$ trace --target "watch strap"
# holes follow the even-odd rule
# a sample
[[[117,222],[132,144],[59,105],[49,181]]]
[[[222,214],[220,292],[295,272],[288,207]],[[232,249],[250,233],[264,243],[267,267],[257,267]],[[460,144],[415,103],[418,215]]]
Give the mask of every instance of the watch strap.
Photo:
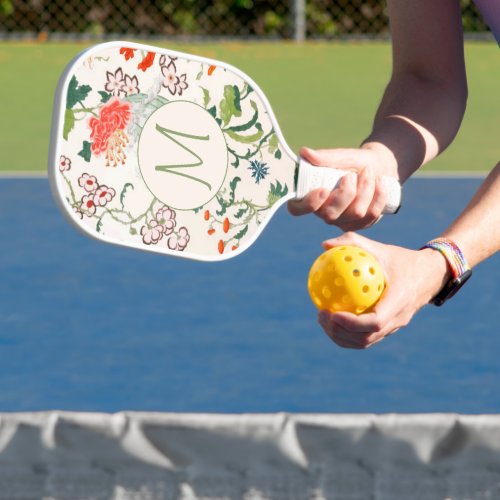
[[[459,247],[453,241],[448,238],[440,237],[427,242],[422,248],[430,248],[439,252],[444,256],[451,271],[452,277],[445,285],[442,289],[431,301],[434,304],[440,306],[448,299],[452,297],[471,276],[472,271]]]

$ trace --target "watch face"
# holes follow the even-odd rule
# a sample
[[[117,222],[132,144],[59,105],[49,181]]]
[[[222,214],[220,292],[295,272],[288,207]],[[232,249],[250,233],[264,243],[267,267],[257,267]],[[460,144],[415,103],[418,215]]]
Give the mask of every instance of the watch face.
[[[434,305],[441,306],[446,301],[455,295],[460,289],[468,280],[472,274],[472,270],[468,269],[465,273],[458,277],[450,280],[443,288],[435,298],[431,301]]]

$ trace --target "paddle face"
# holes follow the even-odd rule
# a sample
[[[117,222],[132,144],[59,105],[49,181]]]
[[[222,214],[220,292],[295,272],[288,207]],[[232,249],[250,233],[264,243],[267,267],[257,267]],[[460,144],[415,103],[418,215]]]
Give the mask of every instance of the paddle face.
[[[219,62],[157,48],[124,42],[113,42],[96,46],[80,55],[69,65],[59,83],[54,112],[49,163],[49,173],[54,195],[64,213],[76,227],[92,237],[111,243],[198,260],[222,260],[239,254],[252,244],[279,206],[294,195],[297,159],[285,143],[268,102],[256,84],[239,70]]]

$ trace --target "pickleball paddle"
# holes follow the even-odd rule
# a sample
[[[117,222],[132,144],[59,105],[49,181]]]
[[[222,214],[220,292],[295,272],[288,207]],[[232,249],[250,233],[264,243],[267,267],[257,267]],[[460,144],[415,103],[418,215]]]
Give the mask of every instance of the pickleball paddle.
[[[110,243],[197,260],[212,261],[222,260],[238,255],[253,243],[279,207],[288,200],[305,196],[311,190],[320,187],[333,189],[345,171],[311,165],[293,153],[286,143],[265,95],[252,79],[236,68],[222,62],[160,48],[128,42],[110,42],[97,45],[81,53],[67,67],[59,82],[55,99],[49,160],[49,178],[55,198],[62,211],[75,227],[91,237]],[[388,198],[384,213],[394,213],[400,205],[401,187],[395,178],[383,178]]]

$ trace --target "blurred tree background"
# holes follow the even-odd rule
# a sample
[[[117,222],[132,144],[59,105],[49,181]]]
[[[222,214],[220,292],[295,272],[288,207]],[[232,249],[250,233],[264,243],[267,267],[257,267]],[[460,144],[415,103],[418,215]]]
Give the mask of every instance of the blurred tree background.
[[[54,38],[71,36],[82,37],[109,37],[119,34],[143,37],[165,37],[182,36],[186,37],[293,38],[301,10],[304,14],[305,33],[308,38],[333,38],[348,35],[382,36],[388,34],[388,22],[385,13],[385,2],[376,0],[178,0],[171,1],[163,0],[100,0],[0,0],[0,37],[15,37],[49,36]],[[489,31],[471,0],[461,0],[465,31],[472,33],[483,33]]]

